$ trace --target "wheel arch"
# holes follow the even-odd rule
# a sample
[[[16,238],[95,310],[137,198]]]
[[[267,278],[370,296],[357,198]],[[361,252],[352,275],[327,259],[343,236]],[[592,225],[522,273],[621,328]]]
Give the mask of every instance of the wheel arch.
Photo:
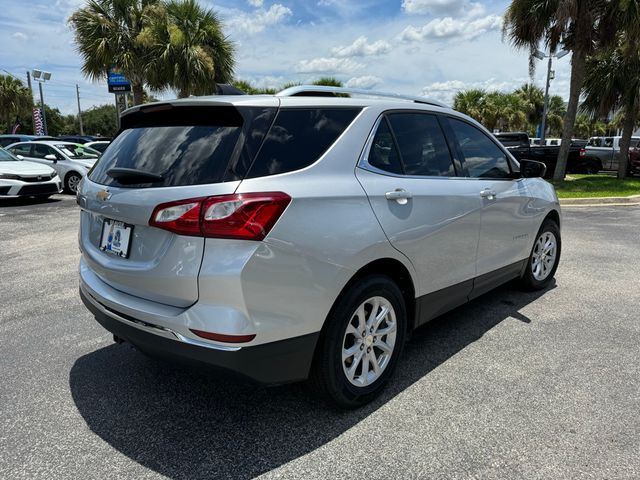
[[[552,220],[557,224],[560,229],[561,225],[561,217],[558,211],[554,209],[553,208],[545,217],[542,223],[548,219]]]
[[[314,354],[314,359],[321,344],[323,343],[329,321],[334,311],[339,299],[356,283],[361,279],[370,275],[383,275],[388,277],[396,283],[401,290],[405,303],[407,314],[407,336],[409,336],[413,329],[415,324],[416,312],[416,287],[410,272],[402,262],[393,258],[382,258],[370,262],[362,267],[354,273],[340,291],[326,317],[322,326]]]

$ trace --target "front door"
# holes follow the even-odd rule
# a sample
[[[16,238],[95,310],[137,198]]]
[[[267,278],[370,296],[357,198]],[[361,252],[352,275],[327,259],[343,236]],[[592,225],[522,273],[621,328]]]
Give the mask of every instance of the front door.
[[[479,198],[482,204],[481,222],[477,254],[477,279],[474,295],[480,294],[494,284],[501,281],[501,276],[510,277],[517,271],[521,261],[528,257],[533,242],[535,209],[530,208],[530,199],[524,180],[516,178],[506,154],[494,140],[474,125],[460,119],[449,117],[447,131],[455,137],[454,141],[464,162],[464,170],[468,183]],[[486,289],[482,282],[486,280]]]

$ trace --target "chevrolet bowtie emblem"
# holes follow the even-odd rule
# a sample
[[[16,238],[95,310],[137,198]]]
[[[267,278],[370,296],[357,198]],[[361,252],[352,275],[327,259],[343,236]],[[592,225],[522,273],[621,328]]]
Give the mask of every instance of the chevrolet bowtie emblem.
[[[96,193],[97,198],[102,201],[106,201],[110,199],[111,198],[111,194],[109,191],[105,190],[102,190]]]

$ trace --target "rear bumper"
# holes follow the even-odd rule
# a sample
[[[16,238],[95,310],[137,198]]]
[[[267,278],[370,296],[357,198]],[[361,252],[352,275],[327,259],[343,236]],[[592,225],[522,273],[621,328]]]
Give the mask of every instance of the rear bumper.
[[[105,329],[150,355],[177,362],[204,365],[234,373],[263,384],[280,384],[303,380],[308,377],[319,332],[269,343],[245,347],[230,346],[227,348],[219,346],[198,345],[174,332],[128,316],[122,317],[102,304],[80,287],[80,296],[84,304],[94,315],[96,319]],[[157,328],[157,333],[152,332]]]

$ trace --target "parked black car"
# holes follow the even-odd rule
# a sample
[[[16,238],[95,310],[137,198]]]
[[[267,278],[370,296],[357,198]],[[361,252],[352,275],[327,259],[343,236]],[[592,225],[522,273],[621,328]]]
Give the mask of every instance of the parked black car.
[[[552,178],[555,169],[560,149],[560,146],[531,146],[528,135],[523,132],[507,132],[495,134],[495,136],[510,152],[517,160],[526,159],[535,160],[543,163],[548,167],[544,178]],[[585,148],[572,142],[569,153],[566,172],[569,173],[598,173],[600,166],[595,160],[587,157]]]

